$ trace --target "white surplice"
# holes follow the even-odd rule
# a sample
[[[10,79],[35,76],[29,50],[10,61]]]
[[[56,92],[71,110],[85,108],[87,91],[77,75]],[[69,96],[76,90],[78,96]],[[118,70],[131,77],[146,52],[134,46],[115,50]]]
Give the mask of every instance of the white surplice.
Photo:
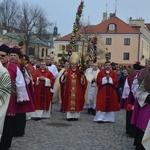
[[[1,97],[3,95],[3,99],[0,99],[0,141],[1,139],[1,138],[3,130],[4,123],[5,117],[9,102],[10,98],[10,93],[7,93],[6,95],[6,92],[4,96],[3,93],[4,95],[3,91],[1,89],[0,94]],[[4,77],[7,78],[8,81],[7,84],[3,85],[0,85],[3,89],[3,87],[6,88],[10,88],[11,86],[11,82],[9,74],[7,70],[8,69],[5,69],[2,65],[0,61],[0,80],[4,80],[2,79],[2,75],[6,76]]]

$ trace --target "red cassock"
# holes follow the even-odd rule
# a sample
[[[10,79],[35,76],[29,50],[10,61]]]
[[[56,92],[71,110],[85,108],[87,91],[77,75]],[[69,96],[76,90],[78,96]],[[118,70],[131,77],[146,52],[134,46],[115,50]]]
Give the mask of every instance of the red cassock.
[[[34,92],[36,104],[36,110],[49,110],[51,99],[52,101],[52,93],[50,92],[50,88],[52,88],[54,83],[55,79],[52,73],[46,69],[44,70],[38,69],[40,70],[35,70],[33,78],[34,84]],[[36,83],[38,77],[41,77],[39,76],[43,76],[50,80],[51,87],[47,86],[45,86],[45,82],[44,80],[40,80],[38,86]]]
[[[110,70],[109,76],[112,78],[113,82],[113,84],[108,83],[103,85],[102,84],[102,79],[107,76],[106,70],[103,70],[99,72],[97,76],[97,82],[98,90],[96,102],[96,110],[99,111],[109,112],[114,111],[118,111],[120,110],[119,106],[118,99],[116,91],[116,87],[118,83],[118,79],[117,75],[114,71]]]
[[[84,95],[85,95],[85,91],[87,86],[87,81],[84,75],[84,78],[85,84],[81,84],[81,74],[78,68],[77,67],[76,71],[72,71],[69,67],[67,70],[66,82],[61,82],[61,79],[65,72],[61,75],[60,80],[61,91],[62,105],[62,110],[68,112],[79,112],[84,109],[83,108],[85,100]]]

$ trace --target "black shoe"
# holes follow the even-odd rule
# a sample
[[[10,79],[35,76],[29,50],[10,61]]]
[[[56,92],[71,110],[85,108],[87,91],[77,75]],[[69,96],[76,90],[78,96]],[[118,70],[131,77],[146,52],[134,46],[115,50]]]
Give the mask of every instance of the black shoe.
[[[42,119],[38,117],[37,117],[32,119],[35,121],[38,121]]]
[[[86,113],[91,114],[92,110],[92,108],[88,108],[88,112]]]
[[[61,107],[60,112],[65,113],[65,112]]]
[[[68,118],[67,121],[73,121],[73,118]]]
[[[129,134],[128,136],[131,138],[135,138],[134,134]]]
[[[78,118],[73,118],[74,121],[78,121]]]
[[[92,115],[94,115],[95,117],[96,113],[95,109],[92,109]]]
[[[103,121],[97,121],[97,123],[106,123]]]

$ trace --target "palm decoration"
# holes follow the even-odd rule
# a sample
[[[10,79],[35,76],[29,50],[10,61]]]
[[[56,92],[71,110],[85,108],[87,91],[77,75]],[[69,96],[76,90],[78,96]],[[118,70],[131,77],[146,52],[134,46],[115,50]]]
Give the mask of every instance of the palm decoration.
[[[0,72],[0,100],[2,103],[3,105],[5,103],[5,99],[7,95],[11,93],[11,81],[9,76],[7,72],[3,73],[4,72]]]

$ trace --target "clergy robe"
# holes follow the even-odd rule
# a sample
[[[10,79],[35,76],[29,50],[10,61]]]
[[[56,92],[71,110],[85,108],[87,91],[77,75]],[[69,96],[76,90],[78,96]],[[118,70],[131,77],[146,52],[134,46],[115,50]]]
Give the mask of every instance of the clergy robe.
[[[53,64],[49,64],[51,65],[47,66],[48,69],[54,76],[55,79],[58,75],[58,72],[57,67]]]
[[[97,76],[97,84],[98,90],[96,102],[96,114],[94,118],[94,121],[98,121],[107,122],[105,121],[113,122],[115,121],[114,116],[114,111],[118,111],[120,110],[119,106],[118,99],[116,91],[116,87],[118,83],[118,78],[117,74],[113,71],[111,70],[107,71],[105,70],[101,70]],[[106,76],[108,73],[109,75],[109,82],[107,81]]]
[[[95,70],[91,69],[86,73],[86,76],[88,83],[85,96],[85,105],[88,105],[88,108],[92,108],[95,109],[95,104],[96,100],[97,90],[96,82],[92,82],[93,79],[95,79],[96,81],[97,75],[98,74],[100,70],[99,69]]]
[[[149,122],[147,126],[143,137],[142,142],[143,145],[146,150],[150,150],[150,119]]]
[[[33,91],[32,78],[30,74],[32,73],[30,72],[31,70],[30,71],[28,67],[27,69],[27,66],[23,68],[24,70],[24,72],[22,72],[25,82],[26,89],[29,97],[29,101],[28,102],[24,102],[21,106],[19,105],[17,106],[17,110],[21,110],[20,111],[23,109],[25,109],[28,114],[32,114],[30,113],[35,111],[35,103]],[[15,121],[14,136],[18,137],[19,136],[23,136],[25,134],[26,118],[26,113],[16,113],[15,117]]]
[[[57,78],[56,76],[55,82],[53,87],[54,93],[52,98],[52,102],[55,102],[59,101],[61,104],[60,91],[60,85],[59,81],[60,77],[64,71],[65,69],[66,68],[62,68],[60,72],[59,71]]]
[[[35,90],[34,92],[35,96],[36,110],[47,110],[48,112],[50,105],[50,103],[52,99],[52,93],[50,91],[51,88],[53,88],[53,86],[55,79],[53,75],[49,70],[48,72],[48,69],[43,70],[39,69],[40,70],[36,70],[33,77],[34,84]],[[44,82],[44,80],[39,80],[39,78],[40,76],[44,76],[46,78]]]
[[[26,88],[26,85],[22,73],[16,64],[9,62],[7,62],[2,65],[8,70],[8,71],[10,75],[11,81],[11,85],[12,89],[9,103],[5,119],[4,125],[3,132],[0,145],[0,149],[8,149],[11,147],[11,143],[14,131],[15,125],[15,114],[18,113],[24,113],[30,111],[28,108],[29,107],[24,108],[24,104],[28,103],[30,101],[29,98]]]
[[[11,88],[11,82],[9,74],[7,70],[2,66],[1,61],[0,63],[0,79],[1,83],[0,88],[1,86],[0,97],[0,140],[1,142],[1,138],[3,130],[4,121],[5,117],[9,102],[10,98]],[[7,89],[7,92],[2,90],[5,89],[3,90]],[[7,81],[7,82],[5,81],[6,79]]]
[[[124,107],[126,109],[126,107],[130,105],[132,106],[131,109],[132,110],[126,110],[126,130],[126,134],[129,134],[129,136],[134,137],[135,137],[135,132],[136,130],[135,125],[131,124],[131,120],[134,107],[135,98],[132,92],[132,89],[131,91],[133,81],[136,75],[137,74],[131,74],[127,77],[126,82],[127,80],[126,84],[128,84],[130,91],[127,99],[126,100]]]
[[[55,79],[57,78],[58,74],[58,70],[56,66],[57,65],[51,64],[50,63],[47,67],[48,70],[53,74]],[[51,89],[51,93],[54,93],[54,89],[52,87]]]
[[[139,104],[141,107],[139,111],[138,117],[137,124],[136,124],[138,128],[143,130],[145,131],[149,120],[150,118],[150,103],[146,103],[145,101],[147,97],[150,93],[147,91],[146,90],[144,86],[144,79],[143,81],[137,90],[137,97]]]
[[[148,126],[148,124],[150,117],[150,103],[148,103],[145,101],[147,97],[150,93],[150,89],[149,84],[150,86],[149,79],[149,70],[150,69],[147,68],[143,69],[140,73],[138,77],[139,85],[140,85],[137,90],[136,93],[137,99],[140,106],[139,113],[138,111],[138,116],[137,120],[136,125],[138,129],[137,133],[138,135],[136,139],[137,143],[136,141],[136,146],[138,147],[142,147],[144,150],[142,143],[142,139],[147,126]]]
[[[27,105],[30,100],[29,99],[28,93],[26,88],[26,84],[23,76],[21,71],[20,70],[17,65],[10,62],[6,62],[8,63],[3,64],[4,66],[8,71],[10,75],[12,87],[11,95],[9,104],[7,112],[8,115],[17,114],[15,113],[20,113],[31,112],[30,108],[28,106],[24,106]],[[21,105],[22,104],[24,105]]]
[[[61,91],[62,105],[62,110],[71,114],[73,111],[73,113],[77,112],[78,113],[83,110],[84,103],[85,101],[85,97],[84,99],[85,92],[87,85],[87,81],[84,75],[84,84],[81,80],[81,77],[82,75],[77,67],[76,71],[72,71],[71,67],[66,70],[67,71],[67,75],[68,76],[64,77],[65,70],[64,73],[61,75],[60,80]],[[75,118],[79,118],[78,114]],[[67,118],[73,118],[68,116]]]
[[[141,71],[142,70],[140,70],[135,77],[133,81],[131,89],[135,99],[134,103],[134,107],[131,120],[131,124],[137,125],[136,124],[138,119],[138,115],[141,107],[140,106],[137,99],[136,92],[139,86],[138,77]]]
[[[105,80],[103,83],[103,79],[105,79],[106,74],[107,76],[106,70],[101,70],[97,76],[97,82],[98,90],[96,104],[96,110],[107,112],[114,111],[119,111],[118,97],[117,96],[116,91],[116,87],[118,82],[118,78],[116,74],[116,73],[111,70],[110,71],[109,76],[110,74],[110,83],[105,82]]]

